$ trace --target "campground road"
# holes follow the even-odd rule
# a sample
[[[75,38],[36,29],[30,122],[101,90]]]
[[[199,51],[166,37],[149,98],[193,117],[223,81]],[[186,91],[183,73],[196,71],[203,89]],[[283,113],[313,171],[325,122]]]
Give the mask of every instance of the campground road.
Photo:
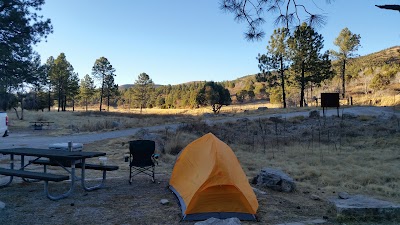
[[[112,131],[108,132],[84,134],[57,136],[35,136],[24,134],[15,134],[11,131],[9,136],[4,138],[0,138],[0,148],[17,148],[21,147],[42,148],[48,148],[49,144],[66,142],[71,141],[77,143],[81,143],[85,144],[107,139],[124,137],[133,135],[143,128],[131,128],[129,129]],[[394,115],[400,118],[400,112],[396,111],[389,107],[351,107],[347,108],[342,108],[339,110],[339,114],[346,113],[351,113],[355,115],[365,115],[387,117]],[[283,118],[287,118],[299,116],[308,116],[310,111],[306,111],[302,112],[295,112],[252,116],[234,117],[219,117],[213,120],[207,119],[204,121],[208,124],[220,123],[239,120],[244,118],[253,119],[275,117],[279,116]],[[162,130],[168,127],[175,129],[181,124],[170,124],[146,127],[142,127],[152,132]],[[325,112],[326,116],[330,116],[337,115],[337,109],[330,109]]]

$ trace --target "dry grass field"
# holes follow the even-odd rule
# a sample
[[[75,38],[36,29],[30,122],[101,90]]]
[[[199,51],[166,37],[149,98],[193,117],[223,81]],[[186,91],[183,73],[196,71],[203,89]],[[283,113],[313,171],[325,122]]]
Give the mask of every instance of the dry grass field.
[[[209,124],[204,122],[204,118],[214,119],[219,117],[207,117],[200,112],[180,111],[165,113],[154,113],[147,110],[142,115],[125,112],[98,113],[94,112],[25,112],[25,121],[15,121],[10,112],[11,129],[23,130],[30,126],[28,122],[37,120],[58,121],[50,135],[57,135],[75,132],[92,132],[129,127],[143,127],[160,124],[173,123],[182,123],[177,130],[162,130],[154,134],[148,134],[143,130],[129,137],[105,140],[85,145],[85,150],[107,152],[109,163],[119,165],[118,173],[110,175],[111,188],[119,195],[127,195],[116,190],[127,191],[127,179],[129,168],[123,161],[124,154],[128,151],[128,141],[148,136],[155,137],[157,144],[157,151],[160,155],[160,162],[156,170],[162,186],[157,186],[158,194],[154,194],[150,182],[144,181],[150,186],[135,188],[135,197],[145,195],[140,188],[147,188],[155,195],[149,201],[155,204],[162,198],[167,198],[172,202],[165,208],[146,206],[148,211],[153,209],[154,213],[145,213],[145,221],[127,222],[119,218],[110,219],[109,224],[175,224],[179,222],[179,208],[172,194],[164,189],[167,184],[177,155],[187,144],[210,131],[233,149],[250,181],[265,167],[279,168],[294,178],[298,188],[294,193],[285,194],[257,187],[268,194],[266,195],[257,194],[260,206],[257,216],[262,224],[277,224],[283,222],[293,222],[319,218],[328,218],[328,224],[339,224],[334,219],[334,211],[327,201],[327,197],[336,196],[338,192],[366,195],[400,204],[400,118],[395,116],[381,117],[367,115],[343,117],[312,118],[301,116],[285,119],[258,119],[252,120],[242,119],[232,122]],[[282,113],[297,109],[270,109],[266,112],[257,111],[258,106],[251,106],[254,110],[241,106],[236,109],[227,107],[220,117],[229,117],[270,113]],[[397,224],[392,222],[376,221],[372,223],[356,221],[348,224]],[[121,214],[125,213],[125,209],[116,209],[110,206],[109,213],[121,210]],[[311,199],[310,195],[318,195],[322,200],[316,201]],[[120,126],[111,126],[115,121],[120,122]],[[119,200],[124,204],[134,204],[123,201]],[[0,200],[8,197],[0,195]],[[14,187],[13,192],[21,191]]]
[[[43,128],[47,130],[47,135],[60,135],[113,130],[140,127],[145,127],[173,123],[184,123],[200,121],[212,113],[209,108],[189,109],[143,109],[142,113],[137,109],[125,110],[110,108],[110,112],[99,112],[97,108],[92,108],[87,112],[79,108],[74,111],[71,108],[64,112],[57,112],[57,108],[49,112],[45,110],[44,112],[38,111],[30,111],[24,110],[24,120],[19,120],[14,111],[8,111],[9,121],[9,125],[11,132],[16,131],[25,131],[31,127],[33,121],[48,121],[55,122],[51,125],[51,129]],[[263,114],[268,113],[277,113],[302,110],[298,108],[294,108],[289,110],[278,109],[278,105],[261,103],[255,104],[248,104],[240,106],[237,105],[224,107],[221,110],[219,117],[208,117],[212,120],[221,117],[231,117],[247,115],[256,115],[258,107],[268,107],[270,110],[262,112]]]

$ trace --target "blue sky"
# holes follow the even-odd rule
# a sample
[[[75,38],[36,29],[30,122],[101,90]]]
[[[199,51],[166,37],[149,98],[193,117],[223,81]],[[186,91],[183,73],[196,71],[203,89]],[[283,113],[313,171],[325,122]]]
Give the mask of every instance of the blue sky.
[[[250,42],[244,39],[245,24],[238,24],[233,19],[233,15],[222,12],[219,8],[219,1],[215,0],[196,1],[192,0],[117,0],[113,1],[95,0],[47,0],[40,13],[46,18],[50,18],[54,27],[54,33],[49,36],[46,42],[42,41],[34,48],[42,57],[43,64],[49,56],[57,57],[62,51],[82,79],[85,74],[90,74],[95,60],[103,56],[107,57],[116,70],[115,82],[120,85],[134,83],[140,73],[145,71],[156,84],[177,84],[193,81],[216,81],[233,80],[240,77],[258,72],[256,57],[258,53],[264,53],[270,36],[275,28],[273,22],[274,16],[267,16],[263,28],[266,35],[262,41]],[[393,46],[400,45],[400,13],[396,11],[379,9],[374,4],[399,4],[399,0],[336,0],[331,4],[326,4],[324,0],[315,1],[320,9],[313,6],[312,1],[302,0],[306,4],[311,4],[310,9],[327,17],[327,25],[316,30],[324,37],[325,50],[337,48],[332,43],[343,28],[347,27],[354,33],[361,35],[361,47],[358,52],[359,55],[366,55]]]

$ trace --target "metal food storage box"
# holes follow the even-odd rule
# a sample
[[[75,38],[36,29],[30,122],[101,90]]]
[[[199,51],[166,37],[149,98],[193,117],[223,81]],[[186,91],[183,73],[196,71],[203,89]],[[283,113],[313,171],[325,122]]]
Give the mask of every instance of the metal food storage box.
[[[81,143],[71,143],[71,149],[69,149],[69,143],[53,143],[55,144],[50,144],[49,147],[50,150],[65,151],[82,151],[83,149],[83,144]],[[63,161],[58,160],[58,162],[62,164],[64,166],[71,166],[71,163],[72,162],[63,160]],[[51,162],[56,163],[54,159],[50,159]],[[74,162],[76,163],[81,163],[80,159],[79,161]]]

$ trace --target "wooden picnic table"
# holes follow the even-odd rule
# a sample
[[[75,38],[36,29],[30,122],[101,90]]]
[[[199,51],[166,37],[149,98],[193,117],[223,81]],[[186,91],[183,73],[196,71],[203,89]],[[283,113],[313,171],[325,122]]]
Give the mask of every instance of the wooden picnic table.
[[[9,155],[10,157],[10,168],[0,168],[0,174],[10,177],[9,181],[0,185],[1,187],[10,185],[14,176],[23,178],[27,182],[32,179],[45,181],[44,188],[46,196],[52,200],[56,200],[68,197],[72,193],[75,186],[75,181],[81,181],[82,188],[86,191],[92,191],[103,187],[106,179],[106,171],[111,171],[119,168],[116,166],[106,166],[86,164],[85,159],[107,155],[103,152],[75,152],[45,149],[23,148],[17,148],[13,149],[0,149],[0,154]],[[70,179],[70,187],[67,192],[54,196],[49,193],[48,182],[50,181],[57,182]],[[103,178],[100,184],[88,188],[85,181],[85,170],[90,170],[103,170]],[[68,173],[63,175],[48,173],[46,166],[49,165],[47,160],[50,160],[51,166],[56,166],[61,167]],[[38,172],[24,169],[32,164],[42,164],[44,168],[43,172]],[[21,156],[21,165],[18,169],[14,167],[14,156]],[[26,164],[24,158],[26,156],[36,157],[35,159]],[[75,168],[81,168],[81,175],[79,178],[75,172]],[[61,163],[66,160],[71,162],[70,166],[65,166]],[[46,161],[39,162],[45,157]]]
[[[32,124],[33,124],[34,130],[42,130],[43,126],[51,126],[49,125],[55,122],[47,121],[31,121],[33,122],[28,122]]]

